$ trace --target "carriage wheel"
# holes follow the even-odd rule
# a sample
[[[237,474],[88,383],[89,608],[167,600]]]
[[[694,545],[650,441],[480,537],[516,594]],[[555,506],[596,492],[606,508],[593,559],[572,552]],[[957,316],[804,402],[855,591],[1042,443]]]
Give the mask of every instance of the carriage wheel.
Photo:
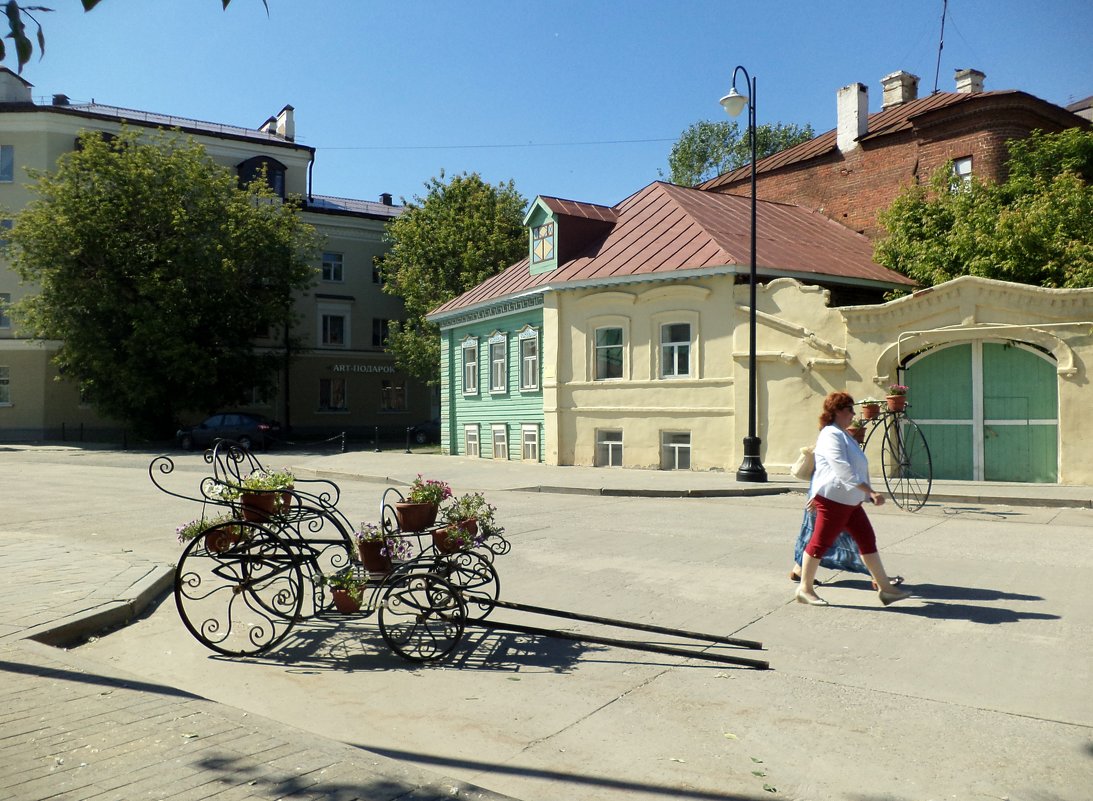
[[[175,572],[175,602],[184,625],[197,640],[211,650],[230,656],[243,656],[261,653],[284,639],[298,619],[303,599],[303,586],[298,557],[260,525],[239,521],[211,528],[192,540],[183,553]]]
[[[917,424],[901,414],[886,427],[881,455],[882,470],[888,492],[896,504],[907,511],[917,511],[927,502],[932,484],[932,461],[926,440]]]
[[[290,518],[276,529],[278,536],[303,557],[299,560],[305,591],[300,616],[307,619],[333,608],[333,596],[330,588],[321,581],[322,575],[332,575],[342,571],[352,563],[356,550],[348,533],[337,517],[323,510],[300,505],[293,512]]]
[[[500,593],[500,582],[498,574],[490,560],[483,555],[474,551],[463,551],[458,553],[439,557],[432,568],[433,571],[457,587],[467,608],[469,622],[475,622],[485,619],[493,610]]]
[[[423,662],[440,660],[449,655],[458,644],[463,634],[467,618],[467,609],[458,589],[448,581],[432,573],[422,572],[405,572],[389,578],[378,612],[378,622],[383,638],[394,652],[408,661]]]

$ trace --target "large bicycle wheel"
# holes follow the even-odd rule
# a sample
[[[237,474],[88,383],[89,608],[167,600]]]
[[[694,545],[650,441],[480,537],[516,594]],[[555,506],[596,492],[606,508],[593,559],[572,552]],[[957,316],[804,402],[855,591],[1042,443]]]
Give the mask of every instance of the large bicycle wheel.
[[[477,551],[470,550],[448,555],[443,555],[436,558],[432,571],[444,578],[458,589],[467,608],[468,620],[473,623],[485,619],[494,608],[500,593],[500,581],[497,571],[489,560]]]
[[[308,619],[333,607],[333,594],[322,580],[323,575],[333,575],[342,571],[354,561],[356,548],[346,528],[336,515],[327,510],[304,505],[297,501],[289,513],[267,524],[284,545],[297,554],[304,585],[303,601],[299,615]]]
[[[932,462],[927,441],[916,423],[904,415],[895,415],[886,425],[881,455],[882,471],[887,489],[894,502],[906,511],[915,511],[921,508],[928,500],[932,484]]]
[[[183,553],[175,572],[175,601],[182,621],[191,634],[207,648],[227,656],[245,656],[261,653],[284,639],[298,620],[303,599],[303,582],[296,554],[259,524],[235,521],[211,528],[192,540]]]
[[[406,572],[389,578],[379,605],[378,622],[383,638],[394,652],[408,661],[423,662],[440,660],[449,655],[461,640],[467,619],[467,610],[459,590],[448,581],[432,573],[422,572]]]

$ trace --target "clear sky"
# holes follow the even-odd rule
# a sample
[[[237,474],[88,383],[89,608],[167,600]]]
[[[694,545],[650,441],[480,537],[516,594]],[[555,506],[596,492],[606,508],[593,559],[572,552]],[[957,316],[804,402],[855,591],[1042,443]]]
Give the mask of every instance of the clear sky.
[[[937,66],[943,0],[554,0],[550,3],[509,0],[269,0],[269,15],[259,0],[235,0],[222,12],[220,0],[106,0],[86,15],[77,0],[50,0],[56,12],[41,14],[47,50],[23,69],[37,100],[61,92],[72,99],[255,128],[287,104],[295,107],[297,140],[317,148],[313,192],[375,201],[383,191],[405,199],[424,193],[424,183],[440,172],[476,171],[492,183],[513,179],[526,199],[542,194],[612,205],[661,176],[672,144],[691,122],[723,118],[718,99],[728,91],[734,66],[741,64],[757,79],[757,122],[810,123],[818,133],[835,127],[836,89],[858,81],[869,87],[870,111],[880,110],[882,76],[903,69],[920,76],[920,95],[933,91]],[[972,67],[986,73],[985,89],[1019,89],[1062,106],[1093,94],[1093,2],[1086,0],[949,0],[937,88],[952,91],[954,69]]]

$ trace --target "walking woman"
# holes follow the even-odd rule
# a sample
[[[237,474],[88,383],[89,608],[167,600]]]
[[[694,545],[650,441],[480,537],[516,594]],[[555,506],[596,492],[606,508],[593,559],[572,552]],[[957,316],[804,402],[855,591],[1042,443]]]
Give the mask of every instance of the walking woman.
[[[854,419],[854,399],[846,392],[832,392],[825,399],[819,420],[821,429],[814,451],[816,465],[809,490],[809,502],[816,509],[816,519],[812,537],[802,555],[801,578],[795,597],[799,603],[820,606],[828,604],[815,593],[814,582],[821,559],[842,531],[847,531],[857,544],[863,562],[873,577],[881,603],[887,605],[911,596],[893,584],[886,572],[877,551],[875,533],[862,505],[867,500],[878,506],[883,504],[884,497],[870,486],[868,462],[863,451],[845,430]]]

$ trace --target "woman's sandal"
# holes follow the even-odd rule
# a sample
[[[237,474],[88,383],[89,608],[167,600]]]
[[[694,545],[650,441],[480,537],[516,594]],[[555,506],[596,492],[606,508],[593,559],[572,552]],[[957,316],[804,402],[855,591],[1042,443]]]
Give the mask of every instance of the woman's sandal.
[[[904,577],[897,575],[890,577],[891,586],[898,586],[904,583]],[[877,584],[874,580],[872,583],[872,589],[875,591],[880,590]]]
[[[795,583],[799,583],[801,579],[801,575],[791,570],[789,574],[790,580]],[[814,579],[813,584],[817,586],[822,586],[822,582],[820,580]]]

